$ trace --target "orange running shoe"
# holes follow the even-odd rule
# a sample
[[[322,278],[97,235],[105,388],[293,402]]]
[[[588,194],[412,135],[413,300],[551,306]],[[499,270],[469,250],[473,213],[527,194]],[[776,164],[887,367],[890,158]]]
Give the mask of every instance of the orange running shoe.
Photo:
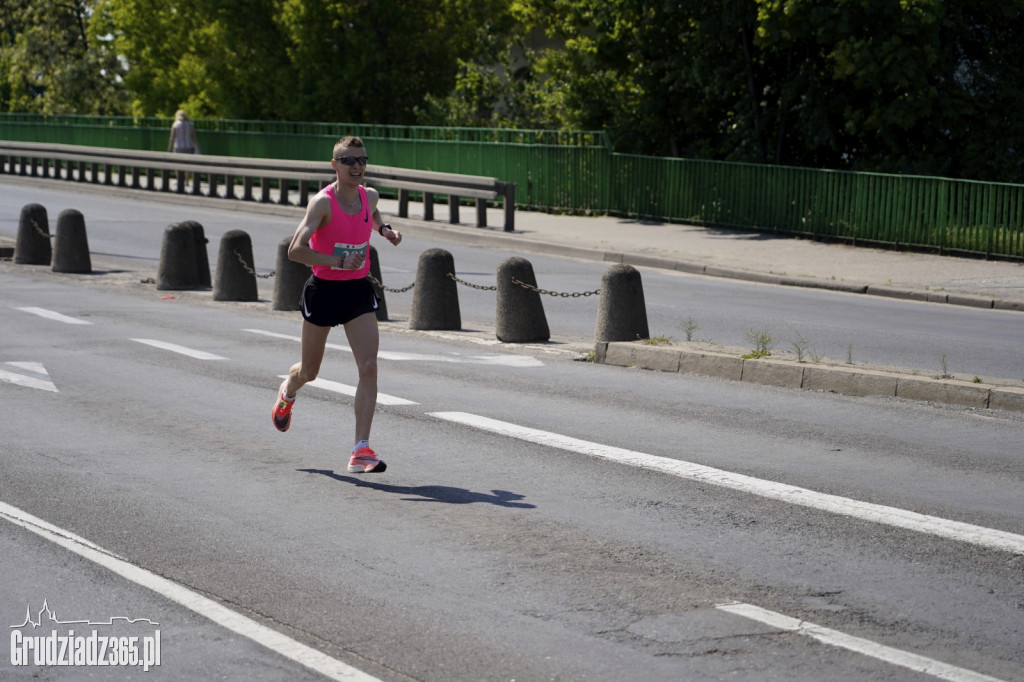
[[[362,447],[352,454],[348,467],[348,473],[379,473],[386,470],[386,463],[377,458],[375,451],[367,447]]]
[[[295,399],[288,400],[285,393],[284,384],[282,384],[277,401],[272,412],[272,417],[274,425],[278,430],[283,432],[288,430],[290,426],[291,414]]]

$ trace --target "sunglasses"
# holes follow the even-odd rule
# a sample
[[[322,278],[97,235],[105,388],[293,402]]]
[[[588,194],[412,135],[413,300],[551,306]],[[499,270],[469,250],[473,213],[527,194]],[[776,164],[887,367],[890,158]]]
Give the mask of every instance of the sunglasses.
[[[353,166],[360,164],[364,166],[368,164],[369,156],[344,156],[342,157],[335,157],[335,160],[346,166]]]

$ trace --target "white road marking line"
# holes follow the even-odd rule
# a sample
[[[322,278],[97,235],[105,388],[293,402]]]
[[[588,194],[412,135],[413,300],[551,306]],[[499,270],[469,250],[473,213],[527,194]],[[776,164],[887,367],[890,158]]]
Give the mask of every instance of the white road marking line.
[[[865,639],[845,634],[841,632],[774,612],[749,604],[734,602],[715,605],[717,609],[731,613],[783,630],[809,636],[823,643],[842,648],[895,665],[951,682],[1001,682],[996,678],[954,666],[929,658],[890,647]]]
[[[345,682],[380,682],[376,678],[286,636],[279,632],[241,615],[179,584],[127,562],[122,558],[80,537],[0,501],[0,517],[26,529],[129,580],[179,604],[219,625],[253,641],[328,678]]]
[[[515,367],[535,367],[544,366],[542,360],[526,355],[497,354],[489,355],[450,356],[411,353],[381,350],[377,354],[380,359],[396,361],[412,361],[454,363],[496,365]],[[297,336],[255,329],[242,329],[248,332],[271,337],[301,342],[301,338]],[[326,348],[347,352],[351,352],[351,347],[339,344],[326,343]]]
[[[22,371],[16,372],[0,369],[0,381],[51,392],[59,392],[54,383],[50,381],[48,373],[41,363],[31,362],[7,362],[6,365]]]
[[[719,486],[775,500],[972,544],[1024,556],[1024,536],[998,530],[926,515],[906,510],[860,501],[730,472],[684,461],[599,444],[462,412],[437,412],[429,414],[438,418],[525,441],[673,475],[686,479]]]
[[[201,360],[224,360],[227,359],[221,356],[203,351],[196,350],[175,344],[151,339],[132,338],[130,340],[165,350],[174,352]]]
[[[356,387],[329,380],[319,378],[306,385],[354,397],[356,392]],[[378,392],[377,399],[377,403],[382,405],[397,406],[418,405],[416,402],[382,393]],[[285,379],[289,375],[279,375],[279,378]]]
[[[44,318],[69,324],[88,325],[94,324],[92,322],[77,318],[72,317],[53,311],[42,308],[34,307],[21,307],[17,310],[37,315]]]

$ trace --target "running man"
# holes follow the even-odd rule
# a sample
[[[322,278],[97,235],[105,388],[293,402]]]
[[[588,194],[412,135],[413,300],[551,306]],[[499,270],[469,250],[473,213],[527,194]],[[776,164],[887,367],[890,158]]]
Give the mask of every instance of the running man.
[[[334,145],[332,164],[337,179],[312,197],[289,245],[288,256],[293,261],[310,265],[313,271],[302,292],[301,360],[291,367],[288,376],[281,385],[272,415],[274,426],[281,431],[288,431],[295,398],[300,388],[318,377],[330,329],[343,324],[358,372],[358,381],[354,404],[355,444],[348,466],[349,473],[384,472],[386,465],[368,445],[377,397],[377,362],[379,334],[375,312],[379,304],[368,278],[370,268],[369,241],[373,230],[397,247],[403,236],[383,221],[378,209],[378,191],[361,185],[368,160],[363,140],[352,136],[343,138]]]

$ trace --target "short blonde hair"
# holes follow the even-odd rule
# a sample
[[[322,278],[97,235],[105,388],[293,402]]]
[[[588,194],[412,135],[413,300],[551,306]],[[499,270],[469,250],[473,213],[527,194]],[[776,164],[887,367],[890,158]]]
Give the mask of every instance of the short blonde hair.
[[[175,116],[175,120],[190,120],[187,114],[184,110],[180,109],[176,111]]]
[[[338,150],[345,147],[365,148],[364,142],[359,137],[353,136],[346,136],[338,140],[335,144],[332,151],[332,156],[336,155]]]

